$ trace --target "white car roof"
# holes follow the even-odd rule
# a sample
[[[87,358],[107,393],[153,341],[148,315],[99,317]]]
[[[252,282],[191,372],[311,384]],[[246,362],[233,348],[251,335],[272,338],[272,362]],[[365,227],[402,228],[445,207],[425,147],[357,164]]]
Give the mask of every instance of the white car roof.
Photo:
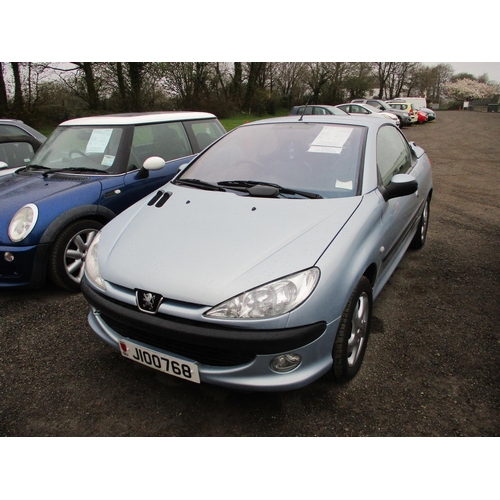
[[[202,112],[178,111],[171,111],[169,112],[137,113],[131,113],[115,114],[99,116],[85,117],[68,120],[60,124],[60,126],[95,125],[131,125],[149,123],[166,122],[186,120],[212,119],[216,118],[214,114]]]

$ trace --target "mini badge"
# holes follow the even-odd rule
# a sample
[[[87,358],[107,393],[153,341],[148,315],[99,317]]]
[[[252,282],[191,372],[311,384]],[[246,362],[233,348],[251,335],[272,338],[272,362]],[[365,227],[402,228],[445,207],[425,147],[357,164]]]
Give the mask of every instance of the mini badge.
[[[162,295],[142,290],[136,290],[136,300],[138,308],[142,311],[151,314],[156,314],[157,311],[163,299]]]

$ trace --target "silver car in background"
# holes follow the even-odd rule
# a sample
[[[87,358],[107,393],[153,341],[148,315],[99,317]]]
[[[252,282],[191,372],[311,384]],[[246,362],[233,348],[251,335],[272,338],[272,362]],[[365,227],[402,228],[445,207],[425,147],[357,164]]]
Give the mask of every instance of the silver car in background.
[[[393,121],[395,123],[399,126],[401,125],[400,119],[396,114],[374,107],[369,104],[355,103],[348,103],[335,106],[349,114],[357,114],[379,118]]]
[[[307,385],[325,374],[336,380],[350,380],[360,369],[369,336],[373,300],[377,297],[409,246],[421,249],[426,239],[433,186],[430,163],[423,149],[408,141],[394,123],[357,116],[323,116],[305,115],[265,120],[247,124],[231,131],[200,154],[171,181],[109,222],[94,240],[88,252],[82,290],[90,306],[88,322],[97,335],[129,359],[184,380],[250,390],[270,391],[295,389]]]

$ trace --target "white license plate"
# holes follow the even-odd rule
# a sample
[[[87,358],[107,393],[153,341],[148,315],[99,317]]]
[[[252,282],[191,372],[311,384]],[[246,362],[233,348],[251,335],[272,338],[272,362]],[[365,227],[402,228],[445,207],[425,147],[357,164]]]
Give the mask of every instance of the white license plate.
[[[196,383],[200,383],[198,367],[196,364],[173,357],[160,352],[145,348],[128,340],[121,339],[119,343],[121,353],[124,357],[162,372],[186,380]]]

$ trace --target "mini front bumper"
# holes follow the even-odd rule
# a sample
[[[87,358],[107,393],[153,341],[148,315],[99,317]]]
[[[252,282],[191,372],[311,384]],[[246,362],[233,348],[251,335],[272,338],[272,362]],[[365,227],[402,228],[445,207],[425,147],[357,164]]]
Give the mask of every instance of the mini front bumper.
[[[83,295],[92,306],[87,319],[92,329],[99,337],[118,351],[120,339],[128,339],[165,354],[196,363],[199,369],[201,382],[233,388],[258,391],[275,391],[296,389],[311,383],[329,370],[332,364],[332,346],[338,327],[338,320],[328,324],[321,322],[301,327],[275,330],[265,330],[219,327],[201,322],[188,321],[178,318],[149,315],[108,299],[91,288],[83,278],[82,285]],[[278,373],[270,366],[276,356],[284,353],[293,353],[301,356],[301,362],[293,371]]]
[[[46,267],[49,245],[42,244],[33,246],[0,246],[0,288],[15,287],[39,287],[44,284],[46,275]]]

